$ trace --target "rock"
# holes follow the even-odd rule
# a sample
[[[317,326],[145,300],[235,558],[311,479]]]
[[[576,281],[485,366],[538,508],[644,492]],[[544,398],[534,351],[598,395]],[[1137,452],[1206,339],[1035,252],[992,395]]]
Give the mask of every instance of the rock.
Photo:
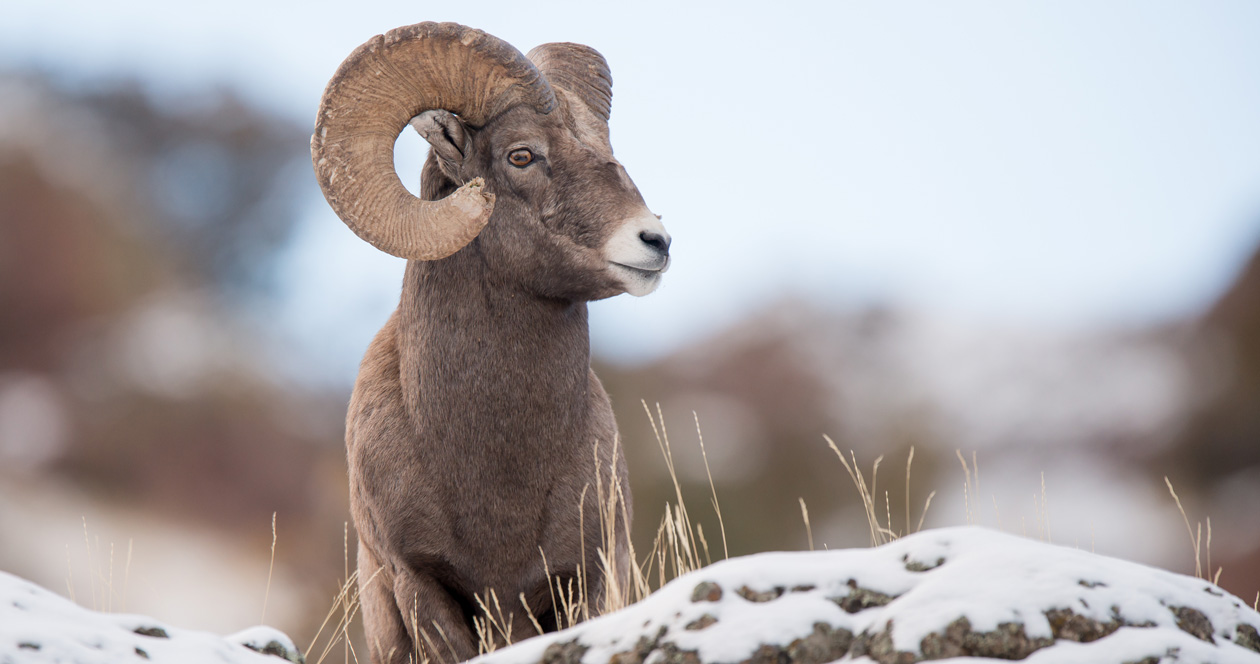
[[[705,581],[697,585],[693,591],[691,598],[691,602],[699,602],[703,601],[710,602],[716,602],[720,600],[723,594],[721,586],[713,582]]]
[[[639,604],[561,632],[531,639],[483,656],[477,664],[818,664],[856,660],[901,664],[960,657],[1060,662],[1141,663],[1169,660],[1260,664],[1260,614],[1209,582],[1070,548],[1056,546],[970,526],[922,532],[874,549],[762,554],[721,562],[672,582]]]
[[[265,626],[256,626],[226,637],[227,640],[244,646],[256,652],[280,658],[296,664],[305,664],[304,656],[288,636],[276,629]]]
[[[90,662],[94,664],[134,664],[145,661],[161,664],[270,664],[280,661],[276,656],[301,664],[303,657],[287,636],[271,628],[255,628],[227,638],[204,632],[180,629],[143,616],[96,612],[79,606],[64,598],[10,574],[0,572],[0,664],[31,664],[49,662]]]
[[[767,602],[780,598],[785,590],[782,586],[772,588],[762,591],[756,591],[751,589],[746,585],[737,589],[737,594],[750,602]]]

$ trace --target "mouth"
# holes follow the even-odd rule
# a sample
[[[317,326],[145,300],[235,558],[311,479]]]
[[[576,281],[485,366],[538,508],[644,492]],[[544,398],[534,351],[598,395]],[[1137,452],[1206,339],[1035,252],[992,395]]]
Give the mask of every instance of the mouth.
[[[665,270],[665,268],[652,269],[642,268],[615,262],[610,263],[610,265],[645,279],[658,278]]]
[[[634,296],[639,297],[649,294],[659,285],[662,275],[668,267],[668,260],[660,268],[652,269],[632,266],[614,262],[609,262],[609,268],[618,278],[627,293]]]
[[[639,274],[645,277],[657,276],[658,277],[669,269],[671,262],[669,255],[659,257],[647,264],[631,265],[614,261],[610,261],[610,265],[627,270],[633,273]]]

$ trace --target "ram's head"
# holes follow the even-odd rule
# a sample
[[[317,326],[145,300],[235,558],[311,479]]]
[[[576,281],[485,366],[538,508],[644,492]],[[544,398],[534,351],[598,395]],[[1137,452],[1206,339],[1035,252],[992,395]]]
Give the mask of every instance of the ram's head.
[[[396,29],[360,45],[342,64],[325,90],[312,139],[312,158],[323,192],[334,210],[356,234],[383,251],[407,259],[431,261],[447,258],[466,246],[490,272],[539,296],[569,299],[596,299],[624,292],[641,296],[655,289],[668,266],[670,238],[612,152],[607,127],[611,100],[611,77],[603,56],[587,46],[564,43],[545,44],[526,55],[485,32],[450,23],[422,23]],[[394,172],[393,149],[398,135],[410,123],[432,146],[423,172],[421,198],[410,195]]]

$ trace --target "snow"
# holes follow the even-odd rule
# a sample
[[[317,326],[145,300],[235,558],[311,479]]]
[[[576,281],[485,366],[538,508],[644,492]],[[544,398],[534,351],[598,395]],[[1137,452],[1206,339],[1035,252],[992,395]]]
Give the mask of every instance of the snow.
[[[924,636],[945,633],[947,626],[965,616],[973,632],[992,632],[1004,623],[1019,623],[1029,639],[1054,636],[1046,612],[1060,608],[1105,624],[1123,618],[1115,632],[1084,644],[1062,639],[1029,655],[1027,662],[1121,662],[1174,656],[1186,661],[1260,663],[1260,654],[1235,644],[1240,624],[1260,628],[1260,613],[1206,581],[1066,547],[1052,545],[977,527],[928,530],[873,549],[761,554],[725,561],[679,578],[639,604],[562,632],[529,640],[484,656],[478,664],[533,664],[542,660],[547,646],[575,641],[588,648],[581,660],[586,664],[603,664],[617,654],[632,651],[643,636],[650,642],[665,628],[659,644],[672,643],[679,651],[694,651],[702,662],[745,662],[765,643],[784,647],[811,634],[818,622],[870,639],[889,629],[895,651],[920,654]],[[1197,610],[1210,622],[1214,644],[1179,629],[1176,607]],[[858,589],[883,593],[887,597],[847,611],[835,599],[854,596]],[[713,582],[723,590],[718,601],[692,600],[700,583]],[[696,621],[707,613],[717,621],[698,630]],[[769,595],[750,602],[748,590]],[[943,661],[968,662],[980,659],[963,657]],[[660,659],[660,649],[646,661]],[[853,661],[874,661],[862,656]]]
[[[483,656],[476,664],[535,664],[544,660],[570,662],[549,646],[575,643],[585,648],[584,664],[602,664],[645,643],[653,644],[625,662],[746,662],[765,646],[779,646],[781,656],[796,640],[819,636],[819,622],[844,638],[826,641],[833,649],[824,660],[886,661],[904,654],[922,658],[929,644],[966,619],[971,635],[1015,628],[1027,643],[1043,638],[1024,653],[1029,664],[1158,660],[1248,664],[1260,664],[1260,612],[1208,582],[1146,566],[976,527],[927,530],[874,549],[759,554],[723,561],[675,580],[641,603],[562,632],[534,638]],[[126,662],[278,664],[284,660],[245,648],[297,650],[289,639],[272,628],[258,627],[227,637],[174,627],[144,616],[93,612],[19,578],[0,571],[0,664],[64,662],[112,664]],[[1050,623],[1064,609],[1091,625],[1110,625],[1109,633],[1078,643]],[[980,657],[950,656],[946,662],[981,662]],[[880,638],[892,648],[877,652]],[[693,661],[677,653],[695,653]]]
[[[95,612],[79,606],[34,584],[4,572],[0,572],[0,664],[32,664],[50,662],[73,662],[77,664],[103,664],[149,662],[177,664],[281,664],[284,659],[247,649],[246,643],[262,649],[274,641],[291,653],[298,652],[291,640],[279,631],[268,627],[255,627],[226,638],[206,632],[176,628],[146,616]]]

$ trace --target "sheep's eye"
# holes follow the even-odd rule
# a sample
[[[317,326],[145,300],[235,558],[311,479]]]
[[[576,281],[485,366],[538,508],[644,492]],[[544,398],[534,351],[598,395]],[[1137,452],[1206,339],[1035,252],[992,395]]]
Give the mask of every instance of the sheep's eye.
[[[522,168],[530,164],[534,159],[534,154],[528,149],[522,148],[511,151],[508,156],[509,162],[515,167]]]

